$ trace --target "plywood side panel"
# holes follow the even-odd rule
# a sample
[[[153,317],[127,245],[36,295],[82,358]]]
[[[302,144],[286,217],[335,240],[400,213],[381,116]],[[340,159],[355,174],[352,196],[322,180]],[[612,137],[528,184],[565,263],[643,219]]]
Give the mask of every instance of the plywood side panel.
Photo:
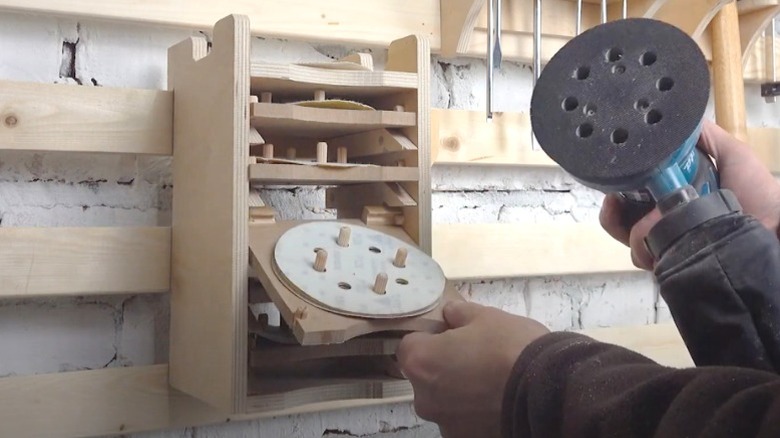
[[[448,279],[458,281],[583,274],[626,272],[637,272],[632,262],[629,249],[613,239],[597,224],[580,224],[514,223],[510,224],[436,224],[433,229],[433,257],[442,267]]]
[[[93,152],[170,155],[172,146],[172,94],[166,91],[73,86],[24,82],[0,81],[0,149],[44,151]]]
[[[400,129],[401,133],[418,148],[417,163],[404,163],[409,167],[417,166],[420,170],[418,183],[404,183],[403,187],[410,193],[417,203],[416,207],[403,208],[406,219],[403,227],[424,253],[431,254],[431,218],[432,214],[430,169],[431,165],[430,98],[430,41],[423,36],[413,35],[394,42],[390,45],[386,70],[418,74],[418,86],[415,91],[402,93],[399,104],[403,105],[406,111],[415,112],[417,118],[415,127]]]
[[[156,0],[152,2],[139,2],[132,0],[114,0],[107,2],[100,0],[1,0],[0,10],[8,10],[91,18],[107,20],[145,23],[202,30],[211,28],[215,22],[228,14],[240,14],[250,17],[252,35],[290,39],[301,39],[386,47],[391,41],[409,34],[423,34],[434,40],[435,47],[439,47],[439,0],[376,0],[356,2],[352,0],[330,0],[326,2],[318,0],[244,1],[215,2],[207,0],[191,0],[185,3],[178,0]]]
[[[138,228],[12,228],[0,228],[0,298],[27,298],[37,296],[91,295],[138,293],[160,293],[169,291],[170,257],[170,229],[162,227]]]
[[[247,166],[249,151],[248,133],[249,71],[249,23],[245,16],[231,16],[217,23],[212,51],[206,57],[206,41],[199,39],[189,39],[172,48],[169,53],[169,87],[174,93],[174,111],[172,269],[170,374],[173,386],[221,409],[240,412],[246,395],[246,321],[248,245],[246,236],[248,224],[248,197]]]

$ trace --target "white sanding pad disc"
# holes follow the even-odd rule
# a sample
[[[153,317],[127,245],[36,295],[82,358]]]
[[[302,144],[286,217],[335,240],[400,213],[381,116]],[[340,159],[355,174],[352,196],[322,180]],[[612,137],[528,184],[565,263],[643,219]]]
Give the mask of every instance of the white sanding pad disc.
[[[274,259],[277,275],[303,299],[332,312],[353,316],[373,318],[393,318],[423,314],[437,305],[444,291],[446,280],[441,267],[426,254],[417,248],[389,235],[365,227],[333,221],[318,221],[297,226],[287,231],[279,238],[274,251]],[[327,261],[324,273],[314,269],[317,248],[327,251]],[[386,273],[388,278],[385,294],[378,294],[373,290],[378,273]],[[338,237],[342,227],[350,227],[351,235],[348,247],[338,246]],[[393,266],[398,248],[405,248],[408,254],[404,268]]]

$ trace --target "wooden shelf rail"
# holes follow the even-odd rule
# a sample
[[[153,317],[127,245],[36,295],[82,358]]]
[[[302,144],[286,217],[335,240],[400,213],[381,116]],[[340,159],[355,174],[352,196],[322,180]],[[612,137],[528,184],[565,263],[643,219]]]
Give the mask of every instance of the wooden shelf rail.
[[[282,185],[296,184],[315,185],[332,185],[350,183],[393,182],[410,182],[419,180],[419,169],[415,167],[360,166],[354,167],[322,167],[314,165],[274,164],[252,164],[249,170],[249,181],[255,183]]]
[[[416,114],[411,112],[353,110],[322,108],[314,108],[290,104],[254,103],[251,106],[251,125],[259,131],[261,135],[272,135],[287,132],[294,132],[299,136],[305,138],[324,138],[363,132],[376,129],[391,128],[413,127],[416,123]]]

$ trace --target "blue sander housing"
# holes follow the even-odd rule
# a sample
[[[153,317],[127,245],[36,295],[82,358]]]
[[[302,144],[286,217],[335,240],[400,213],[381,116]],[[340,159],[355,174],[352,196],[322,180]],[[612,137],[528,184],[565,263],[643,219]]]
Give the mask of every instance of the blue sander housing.
[[[619,193],[642,215],[657,205],[665,217],[651,233],[646,244],[657,257],[686,231],[715,216],[740,209],[730,191],[720,189],[717,169],[711,158],[697,147],[710,94],[710,76],[707,61],[696,43],[685,33],[672,25],[657,20],[637,18],[613,21],[593,27],[569,41],[545,66],[534,88],[531,103],[531,121],[534,134],[542,149],[567,172],[584,185],[606,193]]]

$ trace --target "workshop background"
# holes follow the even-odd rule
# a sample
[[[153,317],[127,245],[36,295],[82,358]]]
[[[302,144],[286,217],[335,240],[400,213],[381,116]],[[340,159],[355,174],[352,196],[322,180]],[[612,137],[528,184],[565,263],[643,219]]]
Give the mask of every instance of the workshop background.
[[[170,158],[1,151],[0,156],[0,226],[170,226],[172,182]],[[163,363],[167,362],[169,305],[165,295],[0,301],[0,377],[85,369]],[[165,89],[167,48],[194,33],[190,31],[3,13],[0,17],[0,79],[78,85]],[[435,166],[432,173],[433,223],[554,223],[597,222],[602,195],[577,184],[558,169]],[[462,284],[459,288],[466,298],[539,320],[553,330],[583,329],[668,322],[671,318],[648,273],[533,278]],[[410,404],[404,404],[270,419],[139,435],[143,437],[334,437],[430,438],[438,436],[437,428],[416,417]],[[432,58],[431,107],[483,110],[485,105],[485,63],[481,61]],[[251,58],[273,63],[331,60],[366,49],[254,38]],[[324,189],[264,190],[262,197],[286,218],[335,218],[324,206]],[[528,111],[533,76],[530,67],[506,62],[497,78],[496,111]],[[746,93],[749,126],[780,127],[780,104],[768,104],[760,96],[759,86],[749,86]],[[372,51],[378,68],[382,66],[387,53]]]

